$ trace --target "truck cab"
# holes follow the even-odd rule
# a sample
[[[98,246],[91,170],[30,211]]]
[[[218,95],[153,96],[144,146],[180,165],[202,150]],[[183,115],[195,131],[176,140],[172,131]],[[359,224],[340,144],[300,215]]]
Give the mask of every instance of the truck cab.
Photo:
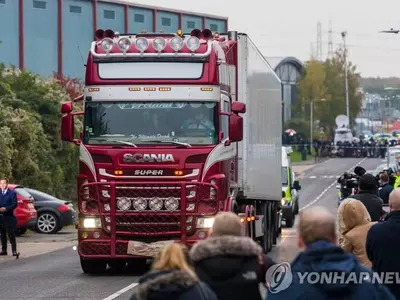
[[[296,179],[291,164],[290,154],[294,150],[290,147],[282,147],[282,198],[281,202],[282,212],[282,218],[285,222],[285,227],[292,227],[294,223],[295,217],[299,211],[299,191],[302,189],[299,183]]]

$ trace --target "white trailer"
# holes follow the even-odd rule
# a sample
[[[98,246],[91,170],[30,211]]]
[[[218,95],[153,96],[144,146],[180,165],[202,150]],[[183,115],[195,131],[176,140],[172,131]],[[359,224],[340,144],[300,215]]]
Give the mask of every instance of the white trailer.
[[[278,236],[280,225],[280,204],[282,197],[282,165],[282,87],[280,79],[251,39],[244,33],[229,36],[237,36],[238,44],[238,91],[237,100],[246,104],[247,111],[244,115],[244,126],[243,141],[238,144],[238,181],[239,189],[238,202],[240,207],[252,206],[255,210],[254,237],[260,240],[261,244],[266,252],[270,251]]]

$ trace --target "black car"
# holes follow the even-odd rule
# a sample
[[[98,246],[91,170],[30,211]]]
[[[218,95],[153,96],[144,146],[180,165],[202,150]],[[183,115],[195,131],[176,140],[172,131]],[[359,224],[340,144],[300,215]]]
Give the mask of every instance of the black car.
[[[37,218],[36,229],[38,233],[52,234],[56,233],[61,230],[64,226],[75,225],[75,211],[73,208],[72,203],[67,201],[61,200],[55,197],[40,191],[28,188],[24,188],[34,197],[34,205],[37,212]]]

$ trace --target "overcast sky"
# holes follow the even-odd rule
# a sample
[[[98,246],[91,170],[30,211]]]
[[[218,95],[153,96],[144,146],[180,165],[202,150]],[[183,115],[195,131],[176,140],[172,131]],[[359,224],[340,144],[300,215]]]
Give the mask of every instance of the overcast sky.
[[[322,45],[323,59],[328,53],[328,40],[329,20],[332,20],[333,39],[334,49],[342,42],[340,32],[344,30],[348,32],[347,41],[350,59],[356,64],[363,77],[372,76],[395,76],[400,77],[400,35],[377,33],[381,30],[387,30],[391,28],[400,29],[400,1],[392,0],[369,1],[357,0],[303,0],[267,1],[257,0],[235,1],[201,0],[197,1],[169,0],[128,0],[131,2],[213,14],[229,17],[229,29],[248,33],[265,56],[294,56],[302,60],[309,59],[311,52],[311,42],[316,50],[317,32],[317,22],[320,21],[322,25]]]

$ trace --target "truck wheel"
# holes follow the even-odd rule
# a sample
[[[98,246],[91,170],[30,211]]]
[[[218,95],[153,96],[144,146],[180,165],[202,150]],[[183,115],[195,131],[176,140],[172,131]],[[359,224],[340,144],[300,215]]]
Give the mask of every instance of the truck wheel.
[[[291,228],[293,227],[295,215],[293,212],[289,217],[285,219],[285,223],[286,227]]]
[[[107,267],[107,263],[105,260],[99,259],[85,259],[81,257],[80,258],[81,267],[84,273],[89,274],[99,274],[104,273]]]

